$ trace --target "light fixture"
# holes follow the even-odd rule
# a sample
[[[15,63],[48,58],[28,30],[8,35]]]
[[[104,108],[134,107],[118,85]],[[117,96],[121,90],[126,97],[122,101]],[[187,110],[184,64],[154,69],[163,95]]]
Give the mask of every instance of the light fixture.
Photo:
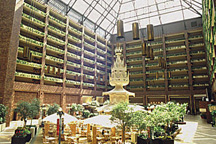
[[[150,48],[150,60],[154,60],[154,57],[153,50],[154,49]]]
[[[159,77],[159,73],[157,71],[156,73],[156,79],[160,78]]]
[[[133,38],[133,40],[138,40],[139,38],[139,26],[137,22],[133,23],[132,24]]]
[[[154,39],[154,32],[153,25],[152,24],[148,24],[147,27],[147,35],[148,41],[153,41]]]
[[[146,46],[146,42],[144,40],[142,43],[142,47],[141,45],[142,49],[142,56],[146,56],[147,55],[146,50],[147,49]]]
[[[124,32],[123,21],[122,20],[118,20],[117,23],[117,38],[123,38],[124,36]]]
[[[150,58],[150,46],[147,46],[146,53],[146,58]]]

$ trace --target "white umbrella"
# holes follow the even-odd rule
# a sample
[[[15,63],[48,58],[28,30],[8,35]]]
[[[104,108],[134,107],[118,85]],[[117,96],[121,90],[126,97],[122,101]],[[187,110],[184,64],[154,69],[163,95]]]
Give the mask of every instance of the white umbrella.
[[[113,108],[115,105],[103,105],[105,106],[98,107],[95,109],[99,112],[102,111],[107,112],[111,112]],[[137,105],[133,104],[135,105],[129,104],[128,107],[133,109],[132,112],[139,111],[147,111],[143,109],[145,108],[139,105]]]
[[[116,123],[112,123],[111,119],[110,121],[111,115],[99,115],[97,116],[96,116],[89,118],[85,120],[84,119],[84,124],[94,124],[99,125],[103,127],[106,127],[111,128],[116,126],[117,124]]]
[[[62,118],[64,118],[64,124],[70,123],[70,122],[74,121],[78,121],[78,119],[77,118],[66,113],[65,112],[63,116],[62,114]],[[43,119],[43,121],[48,121],[52,123],[57,123],[57,119],[61,118],[59,117],[60,116],[56,114],[58,113],[56,113],[53,114],[48,116]]]

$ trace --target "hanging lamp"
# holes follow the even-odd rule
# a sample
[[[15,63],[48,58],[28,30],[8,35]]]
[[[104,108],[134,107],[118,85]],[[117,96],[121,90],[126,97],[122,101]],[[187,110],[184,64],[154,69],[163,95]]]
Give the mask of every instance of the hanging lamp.
[[[160,57],[158,57],[158,61],[159,67],[162,67],[162,58]]]
[[[141,45],[142,49],[142,56],[146,56],[147,55],[146,50],[147,49],[146,46],[146,42],[144,40],[142,43],[142,47]]]
[[[118,20],[117,23],[117,38],[123,38],[124,37],[124,33],[123,22],[122,20]]]
[[[146,51],[146,58],[150,58],[150,46],[147,46]]]
[[[139,26],[137,22],[133,23],[132,24],[133,38],[133,40],[138,40],[139,38]]]
[[[153,50],[154,49],[150,48],[150,60],[154,60],[154,57]]]
[[[157,71],[156,73],[156,79],[160,78],[159,77],[159,73]]]
[[[154,39],[154,32],[153,25],[152,24],[148,24],[147,27],[147,35],[148,41],[153,41]]]
[[[168,75],[170,79],[171,76],[171,72],[169,70]]]

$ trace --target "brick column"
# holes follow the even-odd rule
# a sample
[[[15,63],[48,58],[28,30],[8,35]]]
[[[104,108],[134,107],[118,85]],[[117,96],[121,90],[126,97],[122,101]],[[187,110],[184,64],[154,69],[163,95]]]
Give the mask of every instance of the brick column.
[[[0,103],[2,103],[6,106],[8,107],[8,113],[6,117],[7,126],[9,125],[11,118],[12,120],[13,109],[14,93],[13,89],[14,81],[14,76],[16,67],[17,49],[19,41],[19,36],[21,17],[22,9],[23,9],[22,5],[22,1],[19,2],[19,8],[17,4],[17,8],[15,9],[16,0],[12,0],[8,1],[1,0],[0,3],[1,12],[0,19],[1,19],[0,24],[0,75],[1,73],[0,80]]]

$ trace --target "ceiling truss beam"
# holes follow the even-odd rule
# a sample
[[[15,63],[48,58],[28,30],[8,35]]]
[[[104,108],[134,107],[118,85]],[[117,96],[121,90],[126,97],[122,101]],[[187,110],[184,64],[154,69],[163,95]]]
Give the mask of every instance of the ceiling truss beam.
[[[101,15],[104,17],[103,13],[102,13],[97,9],[95,7],[91,7]],[[86,20],[90,13],[85,17],[86,16],[82,15],[86,18],[82,20],[84,21],[83,22]],[[109,22],[113,24],[113,23],[110,19],[106,18]],[[85,0],[83,1],[86,2],[88,5],[89,3]],[[97,4],[99,4],[98,2]]]
[[[100,22],[95,29],[96,31],[97,29],[102,23],[106,18],[110,12],[115,6],[117,4],[118,0],[116,0],[116,1],[109,11]],[[97,19],[96,23],[98,23],[98,22],[102,16],[101,16]],[[112,1],[110,4],[111,6]],[[103,14],[105,12],[104,10]],[[120,7],[120,6],[119,5],[119,7]]]
[[[77,1],[78,0],[75,0],[71,6],[69,6],[69,8],[66,12],[66,16],[69,12],[73,7]],[[72,0],[67,4],[69,5]]]
[[[194,9],[192,10],[196,12],[195,13],[201,16],[203,15],[201,13],[196,10],[198,9],[196,9],[191,5],[193,4],[190,4],[187,0],[183,0],[183,2],[184,2],[192,9]]]

